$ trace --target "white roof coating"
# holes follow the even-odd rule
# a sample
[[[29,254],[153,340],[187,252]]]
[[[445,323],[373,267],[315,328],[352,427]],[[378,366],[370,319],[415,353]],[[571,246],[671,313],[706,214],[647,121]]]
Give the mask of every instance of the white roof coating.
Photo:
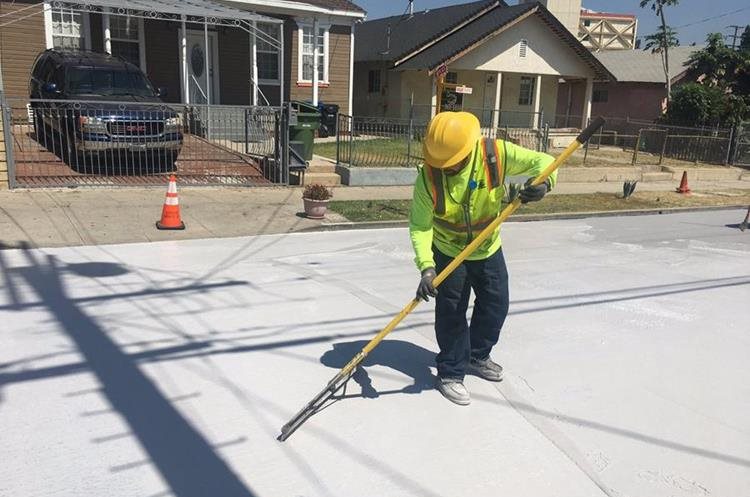
[[[597,58],[616,78],[618,82],[634,82],[665,83],[666,80],[660,53],[654,53],[644,50],[609,50],[593,53]],[[670,74],[672,78],[682,73],[687,69],[684,65],[694,51],[702,50],[703,46],[679,46],[670,48],[668,52],[669,56]]]
[[[600,496],[677,497],[745,495],[750,485],[750,377],[747,300],[750,281],[750,236],[726,225],[742,221],[744,209],[707,212],[505,224],[503,233],[511,280],[511,311],[493,357],[505,367],[506,379],[498,385],[467,377],[474,403],[468,407],[454,406],[432,389],[436,346],[432,328],[433,303],[420,305],[368,358],[359,385],[352,380],[344,397],[314,416],[284,443],[275,440],[280,428],[412,297],[418,280],[406,229],[349,231],[109,246],[0,251],[0,496],[74,495],[78,497],[191,496],[459,496],[498,497]]]

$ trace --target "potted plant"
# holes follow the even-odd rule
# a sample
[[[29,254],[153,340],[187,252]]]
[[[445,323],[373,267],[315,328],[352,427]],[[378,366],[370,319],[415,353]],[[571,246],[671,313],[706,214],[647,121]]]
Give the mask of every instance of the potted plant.
[[[332,198],[333,194],[331,190],[322,184],[310,184],[305,186],[303,193],[303,200],[306,217],[313,219],[321,219],[324,217],[330,198]]]

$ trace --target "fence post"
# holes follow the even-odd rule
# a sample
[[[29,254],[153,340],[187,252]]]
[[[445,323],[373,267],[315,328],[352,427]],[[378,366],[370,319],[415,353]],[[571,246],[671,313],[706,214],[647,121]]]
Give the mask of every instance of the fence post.
[[[549,145],[549,123],[545,123],[544,126],[543,146],[543,150],[542,151],[546,153],[548,151]]]
[[[13,153],[13,143],[12,129],[13,125],[12,118],[12,112],[9,106],[0,93],[0,134],[2,137],[0,144],[0,190],[15,187],[15,165]]]
[[[354,124],[354,115],[350,116],[349,135],[349,155],[348,159],[350,168],[354,166],[353,161],[353,146]]]
[[[340,158],[340,144],[341,128],[342,114],[337,114],[336,133],[336,163],[337,165],[341,163]]]
[[[407,162],[406,166],[409,167],[411,163],[411,144],[413,132],[413,92],[410,97],[410,103],[409,118],[407,138]]]
[[[729,138],[727,142],[727,149],[724,162],[724,166],[730,166],[730,155],[733,147],[733,143],[735,132],[736,125],[733,125],[730,131]]]
[[[666,128],[665,133],[664,140],[660,156],[659,163],[657,164],[662,165],[663,160],[663,156],[664,157],[668,139],[669,139],[669,132]]]
[[[640,146],[642,131],[642,129],[639,129],[637,139],[635,144],[633,156],[632,161],[632,165],[636,165],[637,161],[638,153]]]
[[[249,121],[248,123],[249,117],[249,109],[245,108],[244,111],[244,133],[245,155],[249,154]]]

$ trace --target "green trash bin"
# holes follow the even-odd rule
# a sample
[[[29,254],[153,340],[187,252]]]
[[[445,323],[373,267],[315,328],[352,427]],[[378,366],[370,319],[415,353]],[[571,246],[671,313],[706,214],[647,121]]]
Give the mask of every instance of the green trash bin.
[[[314,136],[316,131],[320,126],[320,114],[317,108],[311,104],[298,101],[291,101],[292,110],[297,114],[297,124],[290,124],[290,143],[298,142],[303,144],[303,158],[308,161],[312,159],[313,152]]]

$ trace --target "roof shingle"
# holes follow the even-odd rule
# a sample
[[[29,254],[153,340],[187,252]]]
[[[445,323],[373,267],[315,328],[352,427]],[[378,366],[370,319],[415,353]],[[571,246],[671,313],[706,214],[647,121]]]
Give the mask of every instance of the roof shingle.
[[[642,50],[613,50],[611,51],[603,51],[595,54],[598,60],[616,77],[619,82],[665,83],[666,79],[663,68],[660,54]],[[686,70],[684,65],[694,51],[700,50],[703,46],[678,46],[669,49],[670,71],[672,78],[681,74]]]

